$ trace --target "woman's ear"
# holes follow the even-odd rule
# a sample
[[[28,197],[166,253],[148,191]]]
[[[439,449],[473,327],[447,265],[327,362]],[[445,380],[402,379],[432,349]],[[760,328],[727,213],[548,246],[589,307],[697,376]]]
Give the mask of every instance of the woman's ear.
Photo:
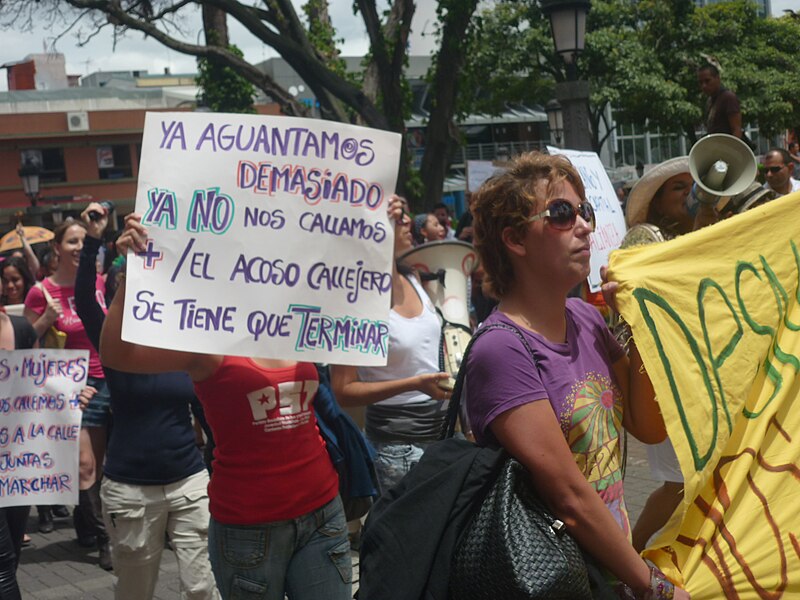
[[[501,234],[501,238],[509,253],[513,256],[517,256],[524,257],[527,252],[524,242],[518,231],[508,225],[503,230]]]

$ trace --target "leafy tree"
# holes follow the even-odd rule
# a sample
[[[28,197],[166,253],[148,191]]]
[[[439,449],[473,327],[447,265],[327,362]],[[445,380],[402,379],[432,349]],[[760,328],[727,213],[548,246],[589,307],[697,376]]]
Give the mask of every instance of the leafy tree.
[[[198,102],[216,112],[243,113],[254,113],[253,100],[255,93],[255,87],[248,81],[241,78],[233,69],[210,58],[199,58],[198,63],[198,73],[197,82],[200,89],[198,93]],[[241,51],[234,45],[229,45],[228,50],[242,57]]]
[[[791,18],[770,19],[758,18],[754,2],[738,0],[696,8],[692,0],[593,0],[587,25],[586,48],[578,60],[578,73],[591,83],[590,116],[595,148],[598,152],[610,135],[613,124],[606,121],[609,105],[615,109],[616,124],[631,123],[669,133],[684,133],[694,142],[696,127],[701,123],[703,102],[696,80],[696,69],[713,56],[722,66],[724,83],[739,94],[745,121],[757,123],[761,131],[770,135],[800,122],[800,66],[795,59],[800,53],[800,20]],[[552,97],[552,85],[564,78],[563,67],[554,56],[549,27],[535,0],[501,0],[477,16],[463,84],[476,92],[461,97],[460,112],[481,111],[498,115],[509,101],[544,104]]]
[[[316,97],[324,118],[345,122],[357,121],[371,127],[403,132],[409,97],[404,75],[412,19],[416,6],[416,0],[390,0],[388,11],[380,13],[375,0],[354,0],[354,11],[362,20],[370,40],[370,49],[362,85],[342,72],[336,49],[337,40],[327,15],[328,0],[309,0],[306,6],[307,22],[302,21],[291,0],[265,0],[255,3],[248,0],[40,0],[3,0],[0,4],[0,22],[9,28],[48,19],[69,29],[81,21],[84,42],[110,26],[116,36],[132,31],[140,32],[177,52],[208,60],[217,65],[224,65],[272,98],[287,115],[308,116],[308,109],[266,74],[248,62],[227,43],[198,44],[184,28],[194,9],[210,7],[239,22],[250,34],[279,53],[304,81]],[[429,119],[423,170],[426,181],[424,201],[419,208],[427,209],[441,197],[441,185],[447,166],[448,154],[440,151],[442,144],[449,144],[460,63],[464,52],[464,34],[478,0],[438,0],[444,25],[441,30],[439,60],[447,68],[437,68],[433,76],[438,106]],[[408,174],[405,162],[401,167],[398,189],[402,194]]]
[[[707,6],[694,12],[692,48],[696,48],[697,65],[708,56],[720,63],[723,84],[736,91],[741,103],[744,121],[757,124],[762,134],[773,135],[800,124],[800,65],[796,59],[800,54],[800,21],[787,16],[777,19],[764,19],[758,17],[754,3],[739,0]]]
[[[199,89],[197,99],[199,103],[215,112],[254,113],[253,102],[255,91],[253,84],[237,74],[234,70],[215,57],[201,57],[197,59],[198,73],[197,81]],[[203,25],[207,44],[224,47],[241,58],[243,54],[238,47],[231,45],[229,41],[226,14],[215,7],[205,5],[202,9]]]
[[[552,95],[554,82],[559,75],[559,67],[556,61],[549,25],[535,1],[510,2],[501,0],[492,7],[482,10],[475,16],[469,39],[468,50],[461,86],[465,93],[460,95],[458,109],[461,114],[478,113],[501,114],[509,103],[544,104]]]

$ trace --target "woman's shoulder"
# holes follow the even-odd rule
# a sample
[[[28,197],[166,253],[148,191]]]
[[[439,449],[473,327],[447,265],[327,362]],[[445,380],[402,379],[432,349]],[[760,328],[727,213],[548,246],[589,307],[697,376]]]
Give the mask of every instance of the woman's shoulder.
[[[601,325],[605,326],[605,322],[601,314],[594,306],[579,298],[568,298],[566,306],[567,312],[573,316],[577,320],[582,322],[591,323],[594,325]]]
[[[502,313],[495,310],[481,325],[474,335],[478,338],[474,340],[471,352],[474,356],[487,360],[493,363],[507,360],[510,352],[515,354],[521,349],[527,354],[524,343],[521,336],[524,335],[518,326],[514,325],[512,321]]]

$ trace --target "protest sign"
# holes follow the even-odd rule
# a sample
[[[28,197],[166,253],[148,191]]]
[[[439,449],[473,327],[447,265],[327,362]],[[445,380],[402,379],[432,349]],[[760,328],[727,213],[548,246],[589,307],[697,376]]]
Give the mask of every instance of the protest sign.
[[[588,281],[591,292],[599,292],[601,284],[600,268],[608,264],[610,252],[619,248],[627,230],[624,215],[614,188],[598,155],[593,152],[569,150],[547,146],[548,154],[561,154],[568,158],[578,171],[585,187],[587,199],[595,210],[596,226],[594,233],[590,236],[591,252],[591,268]]]
[[[471,192],[476,192],[484,182],[496,173],[503,171],[505,168],[490,161],[474,160],[467,160],[467,190]]]
[[[359,365],[386,364],[394,232],[386,212],[389,199],[395,188],[401,141],[399,134],[319,120],[210,113],[147,113],[136,203],[149,237],[145,251],[129,257],[123,339],[140,344],[184,351]]]
[[[800,413],[795,402],[800,395],[800,244],[795,211],[800,198],[798,192],[671,241],[617,251],[611,255],[610,278],[620,282],[618,298],[621,314],[630,326],[653,386],[684,477],[685,500],[676,517],[644,553],[677,581],[683,580],[693,600],[800,597],[800,552],[797,510],[800,499]]]
[[[0,351],[0,467],[0,507],[24,505],[78,504],[78,469],[81,414],[78,398],[86,383],[89,355],[86,351],[64,350],[19,350],[15,351]]]

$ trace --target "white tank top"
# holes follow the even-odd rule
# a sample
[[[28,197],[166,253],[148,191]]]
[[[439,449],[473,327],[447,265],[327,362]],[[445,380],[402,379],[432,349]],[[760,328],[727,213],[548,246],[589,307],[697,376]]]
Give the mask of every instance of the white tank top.
[[[420,315],[409,318],[404,317],[391,309],[389,320],[388,363],[383,367],[359,367],[357,371],[359,380],[367,382],[395,380],[422,374],[439,372],[439,356],[441,329],[441,322],[430,299],[414,275],[407,276],[423,305]],[[389,405],[400,405],[428,400],[428,396],[416,389],[384,400],[376,404]]]

